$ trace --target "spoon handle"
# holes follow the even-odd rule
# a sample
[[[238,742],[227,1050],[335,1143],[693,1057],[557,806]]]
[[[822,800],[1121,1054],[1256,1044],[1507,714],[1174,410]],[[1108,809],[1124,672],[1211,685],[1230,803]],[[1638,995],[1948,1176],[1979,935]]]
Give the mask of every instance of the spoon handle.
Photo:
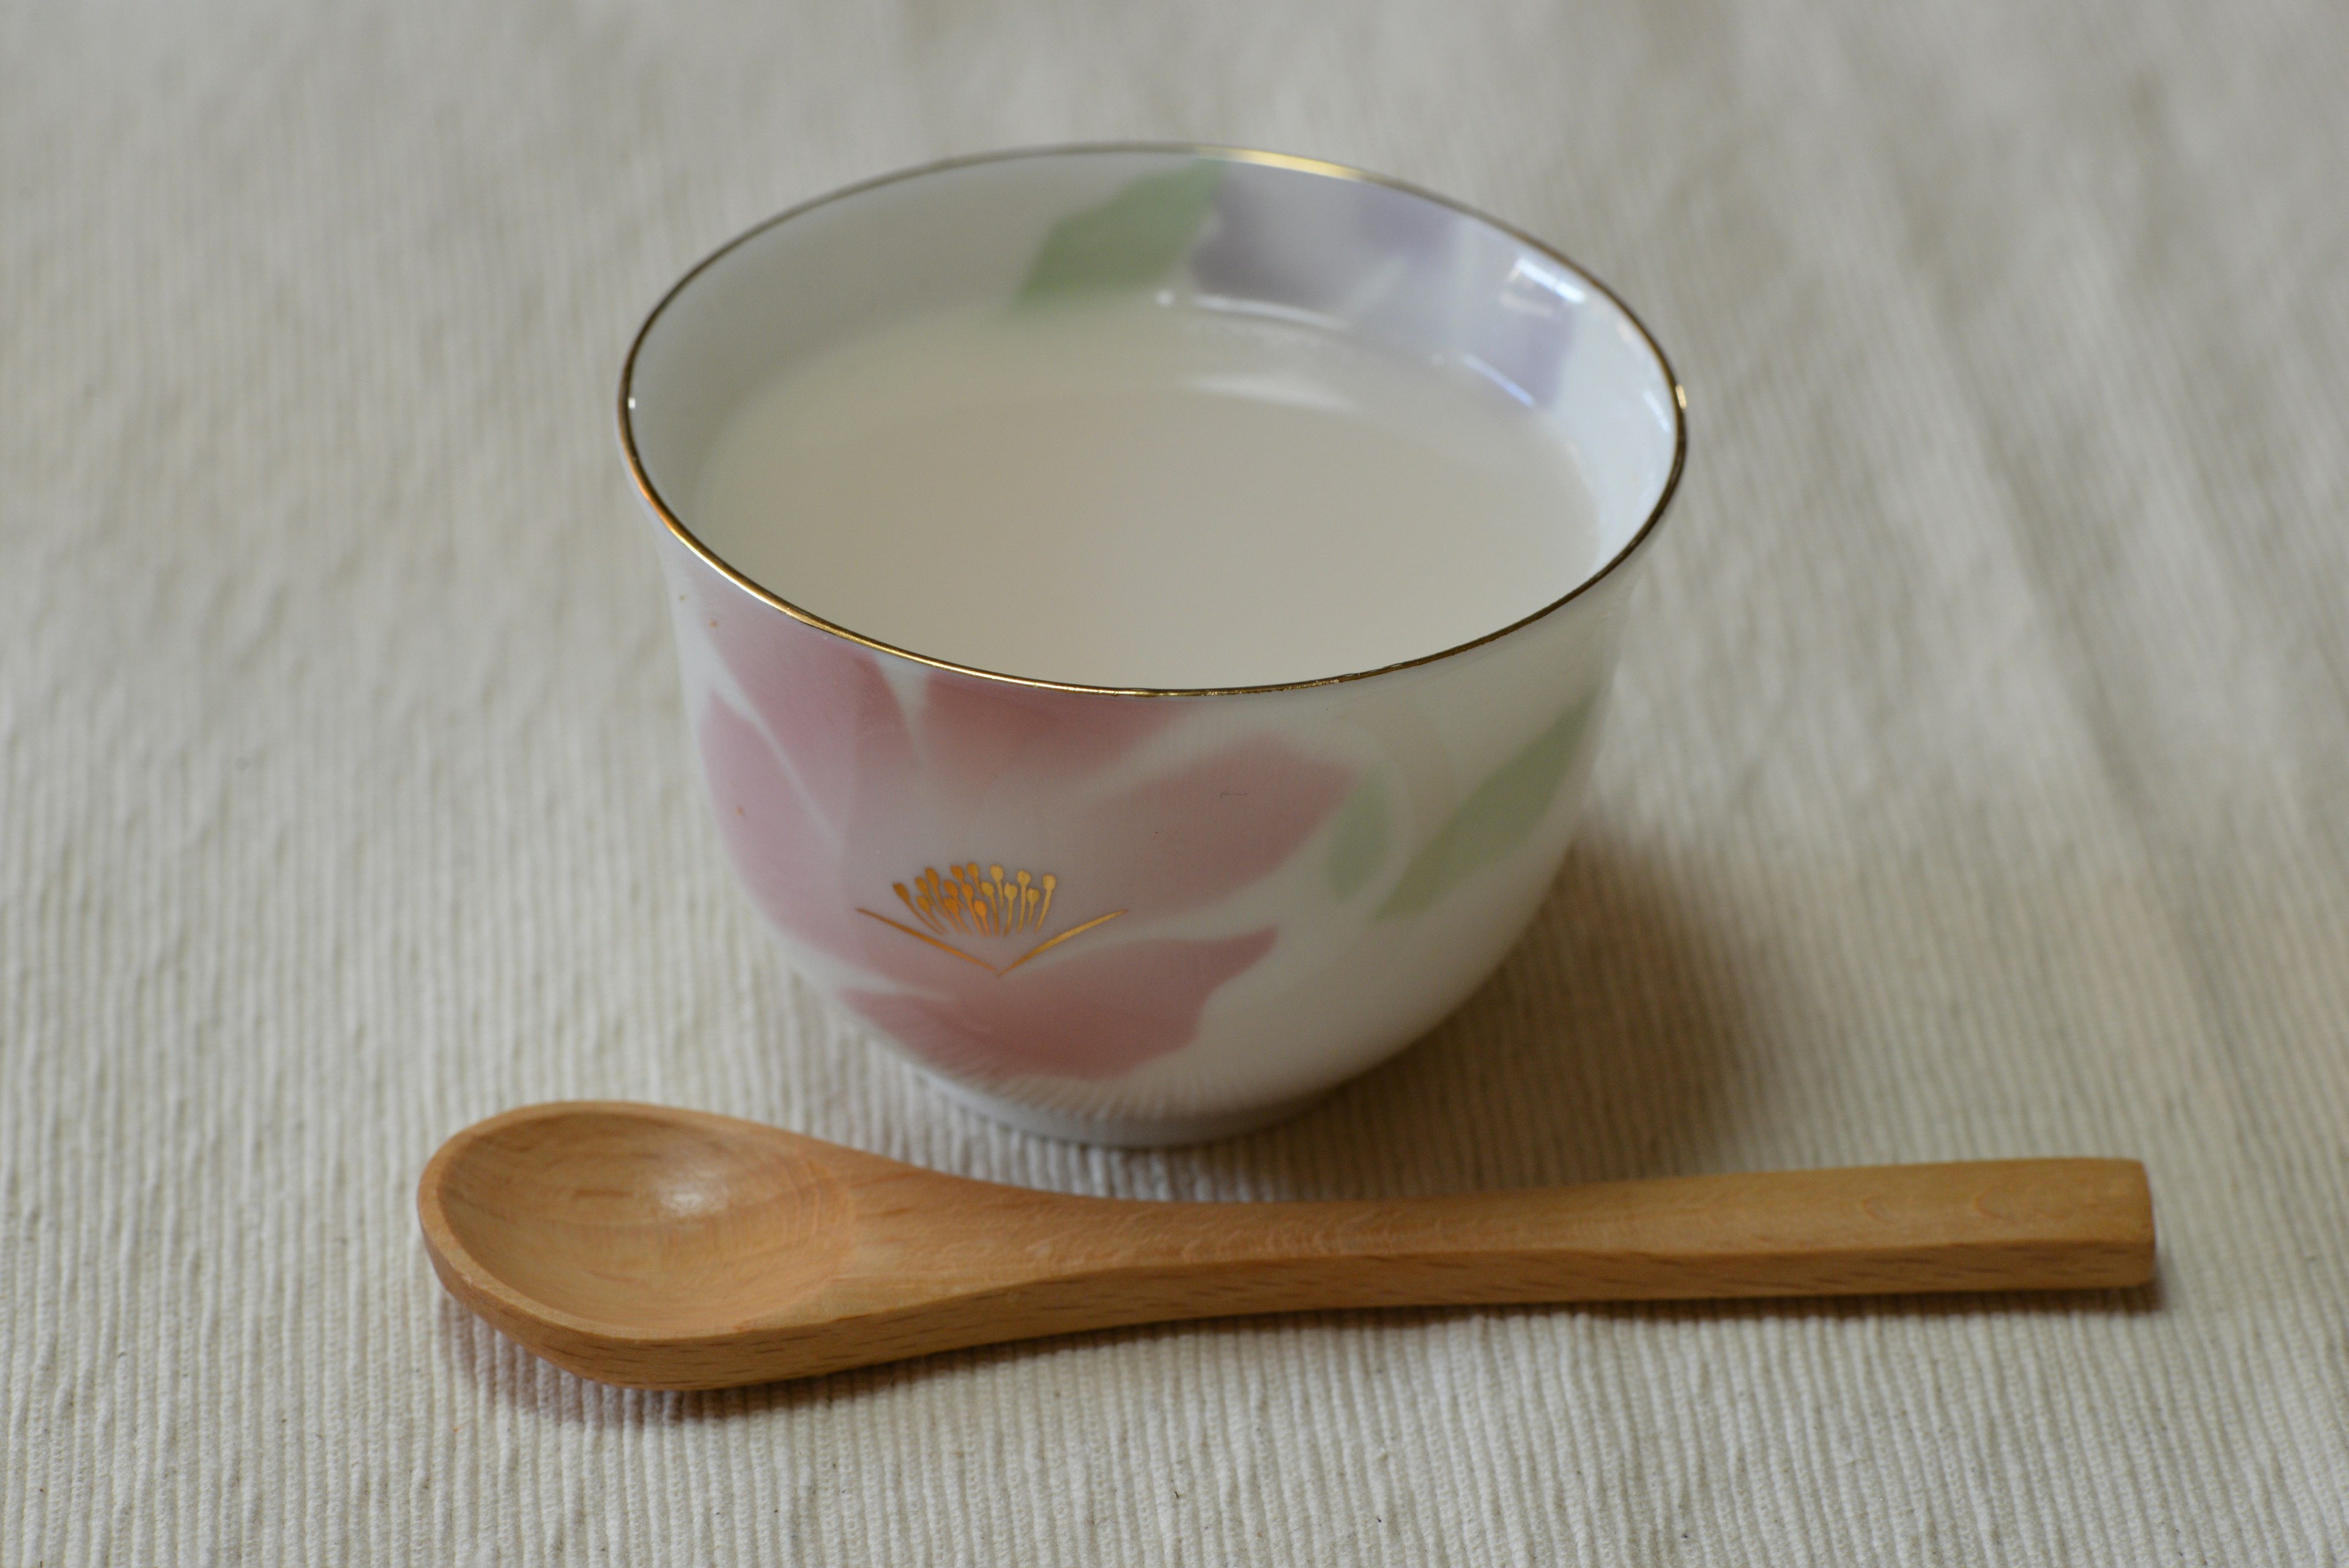
[[[1036,1314],[1035,1332],[1127,1322],[1313,1308],[2129,1287],[2152,1278],[2155,1241],[2150,1192],[2143,1167],[2134,1160],[2068,1158],[1921,1165],[1671,1179],[1390,1200],[1268,1204],[1118,1203],[1030,1242],[1005,1309]]]

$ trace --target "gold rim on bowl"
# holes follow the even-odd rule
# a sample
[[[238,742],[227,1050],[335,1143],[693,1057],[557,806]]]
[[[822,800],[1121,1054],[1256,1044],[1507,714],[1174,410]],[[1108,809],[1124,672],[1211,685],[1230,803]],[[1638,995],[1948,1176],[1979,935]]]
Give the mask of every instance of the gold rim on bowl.
[[[904,169],[844,186],[786,210],[729,240],[690,268],[656,304],[638,330],[624,363],[619,387],[618,424],[626,460],[639,493],[677,539],[739,590],[794,619],[870,649],[968,677],[1024,687],[1107,696],[1139,697],[1228,696],[1297,691],[1361,680],[1439,661],[1495,641],[1557,611],[1622,567],[1651,539],[1675,494],[1684,468],[1687,444],[1686,394],[1663,350],[1641,319],[1613,290],[1557,249],[1525,232],[1457,201],[1405,182],[1327,161],[1249,149],[1192,143],[1104,142],[1044,146],[967,155]],[[1281,168],[1385,187],[1446,208],[1503,234],[1566,268],[1619,309],[1661,369],[1672,400],[1673,453],[1664,483],[1646,519],[1620,548],[1559,597],[1489,633],[1431,653],[1361,671],[1269,684],[1216,688],[1120,688],[1022,677],[959,663],[869,638],[793,604],[741,574],[698,538],[662,497],[642,463],[633,427],[633,380],[638,354],[665,311],[702,273],[740,245],[796,216],[879,187],[967,166],[1034,158],[1117,153],[1185,155]]]

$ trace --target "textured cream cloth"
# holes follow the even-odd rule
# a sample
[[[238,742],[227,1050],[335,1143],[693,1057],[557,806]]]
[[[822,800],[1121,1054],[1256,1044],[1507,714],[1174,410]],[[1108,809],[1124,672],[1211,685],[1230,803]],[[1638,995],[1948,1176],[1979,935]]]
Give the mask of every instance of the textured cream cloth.
[[[66,5],[20,3],[0,24],[0,1563],[2342,1563],[2349,1549],[2349,14],[2336,3],[2145,4],[1094,5]],[[653,556],[614,449],[611,391],[639,315],[692,259],[779,207],[893,166],[998,146],[1109,136],[1227,140],[1353,161],[1455,193],[1554,239],[1626,294],[1674,355],[1694,404],[1691,476],[1645,585],[1581,841],[1533,932],[1496,979],[1423,1044],[1280,1130],[1198,1150],[1119,1155],[1013,1135],[948,1105],[790,981],[722,866],[690,772]],[[1081,1192],[1226,1198],[1418,1192],[1662,1173],[2051,1153],[2137,1154],[2153,1169],[2166,1250],[2160,1286],[2124,1300],[1341,1314],[1111,1334],[709,1397],[613,1392],[538,1364],[455,1309],[428,1272],[410,1205],[422,1160],[466,1122],[523,1101],[608,1095],[725,1109],[954,1171]]]

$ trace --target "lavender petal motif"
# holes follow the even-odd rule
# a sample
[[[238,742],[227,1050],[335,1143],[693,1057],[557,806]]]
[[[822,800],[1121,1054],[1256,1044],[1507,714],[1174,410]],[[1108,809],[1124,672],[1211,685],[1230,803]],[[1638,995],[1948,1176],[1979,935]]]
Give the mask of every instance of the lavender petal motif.
[[[1214,193],[1212,227],[1190,255],[1191,273],[1201,294],[1307,312],[1415,355],[1436,354],[1475,369],[1530,407],[1554,401],[1587,286],[1570,273],[1508,236],[1436,202],[1372,182],[1326,178],[1272,166],[1240,164],[1228,168]]]

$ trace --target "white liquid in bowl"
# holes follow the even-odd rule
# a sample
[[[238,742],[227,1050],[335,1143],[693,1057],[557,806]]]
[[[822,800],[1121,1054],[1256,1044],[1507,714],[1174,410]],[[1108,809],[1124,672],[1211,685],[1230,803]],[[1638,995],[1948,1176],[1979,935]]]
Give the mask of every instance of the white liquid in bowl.
[[[795,364],[733,415],[711,448],[686,524],[722,560],[779,597],[862,636],[934,659],[1030,679],[1121,688],[1226,688],[1324,679],[1414,659],[1489,635],[1559,598],[1599,566],[1593,499],[1557,429],[1466,367],[1423,362],[1311,327],[1130,297],[1040,308],[971,307],[899,324]]]

